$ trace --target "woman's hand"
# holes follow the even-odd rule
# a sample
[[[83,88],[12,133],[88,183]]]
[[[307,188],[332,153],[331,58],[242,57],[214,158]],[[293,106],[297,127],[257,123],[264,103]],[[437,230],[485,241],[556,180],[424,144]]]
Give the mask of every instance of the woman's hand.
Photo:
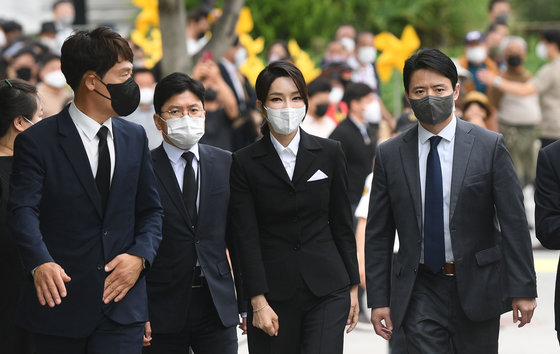
[[[350,290],[351,305],[347,322],[347,325],[350,325],[346,332],[349,333],[355,328],[358,322],[359,311],[358,292],[358,285],[353,285]]]
[[[251,303],[253,308],[253,318],[252,325],[255,327],[260,329],[266,333],[270,336],[277,336],[278,334],[279,326],[278,317],[274,311],[269,305],[264,295],[257,295],[251,299]]]

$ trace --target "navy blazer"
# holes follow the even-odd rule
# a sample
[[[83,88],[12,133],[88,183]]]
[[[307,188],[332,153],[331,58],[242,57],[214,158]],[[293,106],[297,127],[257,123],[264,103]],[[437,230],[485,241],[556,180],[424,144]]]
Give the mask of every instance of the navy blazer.
[[[536,298],[536,280],[529,231],[523,204],[522,190],[502,136],[467,122],[457,119],[450,191],[449,225],[456,272],[456,279],[460,303],[467,317],[473,321],[481,321],[498,317],[502,312],[511,311],[511,298],[516,297]],[[390,306],[393,325],[397,329],[404,319],[415,281],[421,254],[423,221],[418,152],[418,127],[414,127],[378,146],[376,157],[367,224],[365,252],[368,307],[373,308]],[[396,229],[398,233],[400,246],[391,275],[390,268]]]
[[[19,135],[16,140],[9,206],[9,223],[21,251],[27,272],[46,262],[57,262],[72,279],[66,286],[68,295],[54,309],[39,304],[31,275],[25,283],[18,318],[21,325],[29,331],[51,335],[62,335],[70,337],[84,337],[93,331],[103,315],[118,323],[129,324],[148,320],[145,280],[143,274],[121,302],[102,303],[104,280],[108,274],[104,270],[104,265],[121,253],[133,254],[152,262],[161,239],[162,210],[157,192],[146,135],[141,127],[118,118],[112,118],[115,153],[115,167],[105,214],[102,213],[101,200],[82,141],[66,107],[58,114],[42,121]]]
[[[237,253],[232,241],[228,219],[229,195],[229,173],[231,162],[231,153],[208,145],[199,144],[200,164],[200,192],[197,224],[193,225],[182,198],[182,194],[167,154],[162,145],[151,152],[158,188],[165,214],[163,222],[163,239],[152,267],[146,275],[151,326],[154,333],[178,333],[184,328],[187,317],[192,288],[193,268],[198,260],[206,278],[212,299],[222,323],[227,328],[239,323],[239,313],[245,311],[246,303],[242,300]],[[227,247],[232,260],[237,288],[237,297],[232,275],[226,253]]]

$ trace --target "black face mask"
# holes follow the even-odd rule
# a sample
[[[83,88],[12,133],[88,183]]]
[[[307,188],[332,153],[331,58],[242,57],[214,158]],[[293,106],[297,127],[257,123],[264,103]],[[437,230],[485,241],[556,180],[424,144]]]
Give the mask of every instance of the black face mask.
[[[32,71],[30,67],[28,67],[24,66],[16,70],[17,79],[18,78],[27,81],[28,81],[31,79]]]
[[[205,101],[210,102],[215,101],[217,98],[217,93],[214,89],[210,88],[205,89],[205,93],[204,97]]]
[[[328,103],[324,104],[317,104],[315,112],[316,113],[316,117],[319,118],[323,117],[326,113],[328,109],[329,105]]]
[[[522,64],[522,60],[521,56],[517,55],[511,55],[506,58],[507,63],[509,67],[516,67],[521,65]]]
[[[432,125],[438,124],[450,117],[453,112],[454,100],[454,94],[443,97],[433,96],[429,95],[419,99],[409,99],[411,107],[415,115],[420,122]]]
[[[123,83],[117,84],[105,84],[100,78],[99,81],[105,85],[111,97],[107,97],[95,89],[95,92],[111,101],[111,105],[115,112],[120,116],[127,116],[134,112],[138,106],[140,101],[140,91],[138,86],[131,76],[130,78]]]

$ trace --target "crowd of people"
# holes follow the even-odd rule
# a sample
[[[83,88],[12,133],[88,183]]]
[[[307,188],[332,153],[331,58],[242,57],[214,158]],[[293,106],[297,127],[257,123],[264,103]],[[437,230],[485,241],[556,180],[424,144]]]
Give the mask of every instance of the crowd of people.
[[[464,56],[452,59],[436,49],[423,49],[405,61],[403,109],[396,120],[383,103],[376,67],[375,33],[356,30],[352,24],[340,24],[321,61],[321,75],[307,84],[293,61],[286,41],[276,40],[266,52],[267,65],[253,86],[240,70],[248,55],[237,38],[219,59],[204,51],[190,73],[175,73],[162,77],[159,67],[145,68],[142,49],[107,27],[79,31],[73,30],[73,2],[62,0],[53,3],[53,21],[44,23],[39,36],[26,37],[17,21],[0,21],[0,230],[4,243],[2,261],[12,291],[3,293],[3,346],[13,353],[174,353],[237,353],[237,326],[247,335],[250,353],[342,353],[345,326],[350,333],[359,321],[372,322],[376,334],[390,341],[390,353],[497,353],[500,314],[514,310],[514,322],[530,323],[536,304],[536,280],[522,188],[535,183],[537,235],[545,247],[557,248],[560,183],[557,172],[560,101],[560,30],[543,30],[536,54],[550,60],[534,76],[523,67],[529,49],[523,37],[508,35],[510,4],[505,0],[491,0],[489,7],[490,28],[464,34]],[[190,10],[186,26],[188,55],[203,51],[211,28],[208,10]],[[365,313],[364,295],[372,315]]]

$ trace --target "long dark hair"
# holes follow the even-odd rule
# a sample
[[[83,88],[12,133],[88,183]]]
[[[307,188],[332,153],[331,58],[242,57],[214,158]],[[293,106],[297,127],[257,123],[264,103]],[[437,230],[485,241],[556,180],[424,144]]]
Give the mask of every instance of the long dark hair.
[[[38,108],[37,101],[37,91],[36,87],[21,79],[6,79],[0,81],[0,137],[5,136],[14,120],[19,116],[23,116],[31,121]]]

